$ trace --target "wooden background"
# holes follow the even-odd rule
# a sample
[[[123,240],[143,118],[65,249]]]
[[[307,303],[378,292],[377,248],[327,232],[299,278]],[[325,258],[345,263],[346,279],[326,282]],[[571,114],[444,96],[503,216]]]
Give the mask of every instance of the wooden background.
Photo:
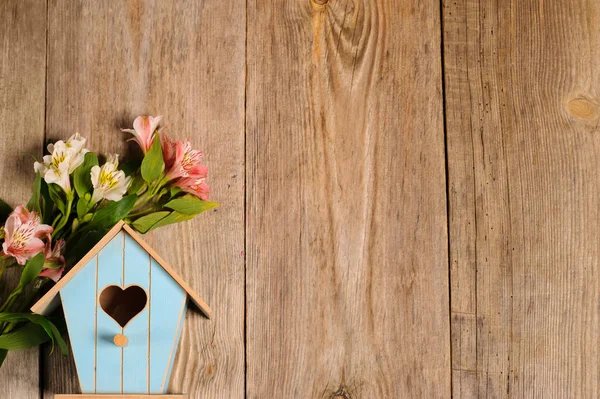
[[[560,1],[436,0],[139,0],[0,0],[0,197],[15,205],[28,199],[33,170],[30,154],[41,157],[45,143],[81,131],[94,151],[129,153],[119,128],[129,126],[137,114],[163,115],[172,132],[205,151],[213,199],[224,205],[216,211],[150,235],[149,241],[215,309],[211,321],[189,311],[169,391],[189,393],[191,398],[434,398],[457,397],[596,398],[600,396],[599,247],[600,4],[595,0]],[[0,371],[0,398],[51,398],[55,393],[78,393],[73,361],[45,349],[11,353]]]

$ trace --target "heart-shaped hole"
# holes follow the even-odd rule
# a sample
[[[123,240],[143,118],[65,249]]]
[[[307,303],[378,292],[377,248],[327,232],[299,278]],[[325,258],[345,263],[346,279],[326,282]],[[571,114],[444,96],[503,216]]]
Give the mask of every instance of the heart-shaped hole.
[[[148,298],[146,292],[142,287],[135,285],[130,286],[124,289],[116,285],[110,285],[103,289],[100,295],[99,302],[102,309],[122,327],[125,327],[129,321],[142,311],[146,306]]]

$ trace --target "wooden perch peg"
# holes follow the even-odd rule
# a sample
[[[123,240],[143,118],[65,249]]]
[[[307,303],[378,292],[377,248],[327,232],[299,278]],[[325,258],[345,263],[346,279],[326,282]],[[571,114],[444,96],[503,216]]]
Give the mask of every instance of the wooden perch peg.
[[[126,336],[122,334],[118,334],[116,335],[115,335],[113,340],[114,344],[120,347],[124,347],[127,346],[128,342],[128,340]]]

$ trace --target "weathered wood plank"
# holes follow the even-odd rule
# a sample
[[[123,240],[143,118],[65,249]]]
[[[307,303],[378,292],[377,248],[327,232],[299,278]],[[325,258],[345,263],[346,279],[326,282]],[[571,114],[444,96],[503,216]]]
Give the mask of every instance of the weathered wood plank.
[[[78,130],[89,138],[89,147],[100,152],[125,152],[125,135],[117,129],[131,125],[135,116],[141,114],[162,115],[173,136],[188,137],[194,146],[205,151],[213,199],[224,206],[189,222],[161,229],[145,238],[213,308],[214,316],[210,321],[196,312],[188,314],[168,391],[210,398],[241,398],[244,391],[244,264],[243,214],[244,146],[245,14],[244,1],[124,1],[90,2],[51,0],[49,4],[49,40],[47,130],[50,138],[58,140]],[[54,393],[79,393],[73,367],[59,356],[54,355],[46,360],[44,394],[49,398]]]
[[[88,394],[80,395],[56,395],[54,399],[188,399],[188,395],[140,395],[136,394],[126,395],[90,395]]]
[[[6,201],[13,206],[26,202],[31,194],[31,185],[34,176],[31,155],[39,157],[42,153],[44,138],[45,71],[46,61],[46,3],[33,0],[9,0],[0,2],[0,14],[2,21],[0,29],[0,174],[2,181],[0,185],[0,198]],[[26,351],[10,352],[0,371],[0,386],[2,390],[0,396],[14,398],[39,398],[39,349],[34,348]],[[0,284],[0,301],[5,298],[19,280],[19,273],[14,270],[5,274],[11,277]]]
[[[247,397],[352,398],[450,397],[450,371],[447,236],[441,82],[440,13],[438,1],[278,1],[254,0],[248,1],[247,178]]]
[[[600,176],[598,172],[600,139],[596,133],[600,119],[600,33],[596,27],[600,18],[600,4],[594,1],[562,2],[530,0],[518,2],[468,1],[444,1],[444,51],[447,106],[451,263],[453,377],[454,397],[529,397],[534,398],[599,397],[600,369],[598,365],[599,251],[598,239]]]

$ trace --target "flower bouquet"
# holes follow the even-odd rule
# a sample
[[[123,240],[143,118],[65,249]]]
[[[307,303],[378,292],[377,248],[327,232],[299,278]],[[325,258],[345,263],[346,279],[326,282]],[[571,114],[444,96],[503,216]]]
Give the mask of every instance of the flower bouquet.
[[[76,133],[67,140],[47,145],[49,154],[44,156],[42,162],[33,163],[36,174],[31,198],[26,205],[20,205],[13,209],[0,199],[0,282],[6,270],[14,268],[19,270],[21,278],[6,298],[0,297],[0,367],[10,350],[30,348],[51,340],[66,355],[67,347],[61,336],[65,320],[48,318],[28,312],[31,304],[45,286],[56,282],[74,265],[119,221],[123,220],[139,232],[144,233],[162,226],[187,220],[202,212],[217,207],[217,203],[208,201],[209,188],[206,182],[208,170],[203,163],[203,152],[192,149],[189,141],[174,141],[161,129],[156,129],[162,117],[140,116],[135,119],[132,129],[124,129],[141,148],[143,156],[120,165],[118,154],[107,155],[105,162],[100,166],[98,155],[85,149],[86,139]]]

